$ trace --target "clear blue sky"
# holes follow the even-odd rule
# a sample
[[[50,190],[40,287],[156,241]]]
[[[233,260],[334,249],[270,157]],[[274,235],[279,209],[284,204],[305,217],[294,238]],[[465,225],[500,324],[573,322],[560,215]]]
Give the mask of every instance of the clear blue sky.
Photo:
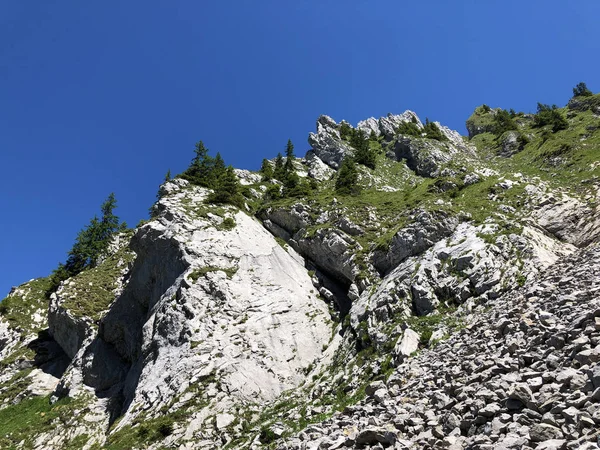
[[[280,0],[238,1],[31,1],[7,0],[0,2],[0,217],[0,298],[12,287],[34,277],[46,275],[65,257],[78,231],[90,220],[108,194],[114,191],[119,203],[118,214],[132,226],[144,217],[168,168],[175,174],[185,169],[193,155],[194,143],[201,138],[212,152],[220,151],[226,162],[242,168],[257,169],[263,157],[274,157],[291,137],[300,156],[308,149],[307,137],[320,113],[355,123],[363,118],[411,110],[464,132],[464,122],[476,105],[483,103],[519,110],[534,110],[537,102],[565,104],[575,83],[584,80],[593,91],[600,91],[600,40],[598,36],[599,1],[594,0],[571,2],[552,0],[494,2],[481,0],[412,2],[394,0],[284,1]]]

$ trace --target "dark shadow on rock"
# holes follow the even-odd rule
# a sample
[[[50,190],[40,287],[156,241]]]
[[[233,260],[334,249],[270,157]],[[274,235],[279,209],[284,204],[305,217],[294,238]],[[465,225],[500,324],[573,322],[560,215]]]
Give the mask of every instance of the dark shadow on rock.
[[[62,377],[71,361],[60,346],[51,336],[47,330],[43,330],[38,333],[38,337],[27,345],[28,347],[36,353],[33,361],[33,365],[46,373],[58,378]]]
[[[320,285],[324,287],[333,294],[333,300],[335,309],[340,312],[340,319],[343,319],[349,312],[352,305],[352,300],[347,296],[348,285],[337,280],[338,279],[333,278],[326,272],[317,268],[315,274],[319,281]]]
[[[132,240],[131,247],[137,254],[128,282],[123,292],[115,302],[100,324],[98,335],[89,348],[83,376],[85,384],[95,389],[97,397],[109,399],[107,411],[111,425],[119,417],[126,412],[133,400],[142,370],[144,358],[142,352],[143,328],[157,302],[185,271],[189,266],[180,247],[180,243],[173,239],[165,238],[160,231],[150,227],[144,227],[138,231]]]

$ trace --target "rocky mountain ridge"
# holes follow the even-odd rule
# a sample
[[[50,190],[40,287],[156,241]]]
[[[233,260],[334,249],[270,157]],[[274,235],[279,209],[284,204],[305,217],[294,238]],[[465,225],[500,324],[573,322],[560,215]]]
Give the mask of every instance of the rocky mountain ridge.
[[[245,200],[245,208],[208,203],[211,191],[178,177],[163,184],[151,220],[119,235],[97,266],[66,280],[48,297],[49,279],[33,280],[13,290],[0,307],[0,448],[62,449],[261,448],[335,449],[344,448],[593,448],[600,419],[597,375],[599,355],[597,284],[600,178],[600,95],[574,99],[558,113],[565,123],[544,122],[545,109],[535,115],[479,107],[468,121],[469,140],[438,123],[423,123],[413,111],[360,122],[354,127],[322,115],[309,139],[311,150],[292,164],[298,177],[312,182],[308,195],[270,196],[284,182],[247,171],[236,170]],[[359,193],[348,195],[335,191],[341,165],[359,152],[350,136],[363,135],[376,167],[357,165]]]

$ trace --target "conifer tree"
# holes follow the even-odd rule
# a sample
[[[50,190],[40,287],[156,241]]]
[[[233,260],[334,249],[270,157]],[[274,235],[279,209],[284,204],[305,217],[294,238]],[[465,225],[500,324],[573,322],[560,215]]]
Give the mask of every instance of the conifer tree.
[[[515,130],[518,128],[516,123],[512,118],[510,113],[505,110],[501,109],[497,111],[494,117],[494,134],[500,136],[505,132],[511,130]]]
[[[421,137],[423,132],[418,126],[415,122],[411,121],[409,122],[402,122],[398,127],[396,131],[398,135],[412,136],[417,137]]]
[[[193,183],[202,186],[211,188],[215,180],[212,178],[214,166],[214,159],[208,155],[208,150],[202,141],[200,141],[195,144],[195,155],[189,168],[184,173],[184,178]]]
[[[360,187],[358,184],[358,172],[354,158],[346,157],[343,161],[337,175],[335,186],[337,192],[344,195],[357,195],[360,191]]]
[[[242,208],[244,205],[244,199],[240,192],[241,188],[237,177],[232,166],[227,166],[226,168],[219,178],[217,182],[213,193],[208,196],[207,202],[211,203],[230,204]]]
[[[282,181],[284,178],[284,164],[283,157],[281,153],[278,153],[278,154],[275,160],[274,174],[273,175],[275,179]]]
[[[294,167],[293,163],[295,158],[294,151],[294,147],[291,140],[289,138],[287,143],[286,150],[286,159],[284,167],[284,173],[287,177],[290,173],[294,172]]]
[[[430,122],[428,118],[426,118],[426,123],[423,129],[426,138],[430,139],[434,139],[440,141],[447,141],[448,139],[442,132],[438,126],[434,122]]]
[[[213,161],[212,172],[210,176],[210,182],[211,186],[214,186],[218,179],[223,175],[226,170],[226,166],[224,161],[219,152],[218,151]]]
[[[262,162],[261,169],[260,167],[260,172],[262,176],[262,181],[270,181],[273,177],[273,168],[269,161],[265,158]]]
[[[341,139],[347,140],[351,138],[353,131],[351,127],[347,122],[343,121],[342,121],[340,125],[339,131]]]
[[[170,169],[169,169],[166,174],[164,180],[164,182],[167,182],[171,180],[171,173]]]
[[[548,125],[552,125],[552,132],[556,132],[568,128],[569,124],[556,105],[551,105],[543,104],[538,102],[534,125],[536,127],[542,127]]]
[[[79,232],[72,248],[68,253],[68,258],[64,264],[59,264],[58,268],[53,272],[50,292],[55,290],[60,282],[79,273],[88,268],[94,267],[97,263],[100,256],[107,250],[111,240],[115,233],[123,230],[123,224],[119,224],[119,219],[114,213],[117,204],[115,196],[112,192],[101,206],[101,218],[94,216],[86,227]]]
[[[583,96],[585,97],[594,95],[592,91],[588,89],[586,83],[582,82],[581,82],[577,84],[575,88],[573,88],[573,97],[578,97]]]
[[[287,173],[283,182],[284,186],[284,196],[288,196],[299,184],[300,183],[300,179],[298,175],[295,171],[290,171],[292,172]]]
[[[350,143],[356,150],[355,157],[355,162],[366,166],[372,169],[375,169],[376,161],[376,157],[375,152],[370,148],[369,141],[366,137],[363,130],[355,130],[351,138]]]

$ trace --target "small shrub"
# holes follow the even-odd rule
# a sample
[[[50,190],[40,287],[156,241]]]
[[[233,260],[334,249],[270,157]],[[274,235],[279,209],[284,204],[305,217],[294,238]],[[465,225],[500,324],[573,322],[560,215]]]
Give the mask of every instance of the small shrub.
[[[498,136],[502,135],[504,132],[517,129],[517,126],[512,117],[510,113],[505,110],[498,110],[494,117],[494,133]]]
[[[143,425],[142,425],[138,428],[137,433],[137,434],[141,439],[145,440],[149,437],[150,433],[150,431],[147,426]]]
[[[556,133],[558,131],[563,130],[568,128],[568,122],[563,116],[556,105],[552,105],[552,106],[540,103],[538,103],[537,108],[537,113],[535,117],[534,127],[542,127],[548,125],[552,126],[552,132]]]
[[[438,126],[434,122],[430,122],[428,118],[426,118],[426,123],[423,129],[426,138],[440,141],[441,142],[449,140],[442,132]]]
[[[273,442],[277,439],[277,435],[269,428],[267,427],[263,427],[260,432],[259,439],[259,441],[263,444],[269,444]]]
[[[418,125],[412,122],[404,122],[400,124],[400,126],[396,129],[397,134],[417,137],[421,137],[422,131],[418,126]]]
[[[282,198],[282,190],[280,185],[276,184],[269,185],[264,195],[265,200],[276,200]]]
[[[231,230],[236,227],[236,223],[234,219],[230,217],[228,217],[224,219],[220,225],[220,228],[227,231]]]
[[[174,426],[172,422],[169,421],[167,422],[160,423],[157,429],[157,433],[163,438],[164,438],[171,435],[172,434],[174,430]]]

